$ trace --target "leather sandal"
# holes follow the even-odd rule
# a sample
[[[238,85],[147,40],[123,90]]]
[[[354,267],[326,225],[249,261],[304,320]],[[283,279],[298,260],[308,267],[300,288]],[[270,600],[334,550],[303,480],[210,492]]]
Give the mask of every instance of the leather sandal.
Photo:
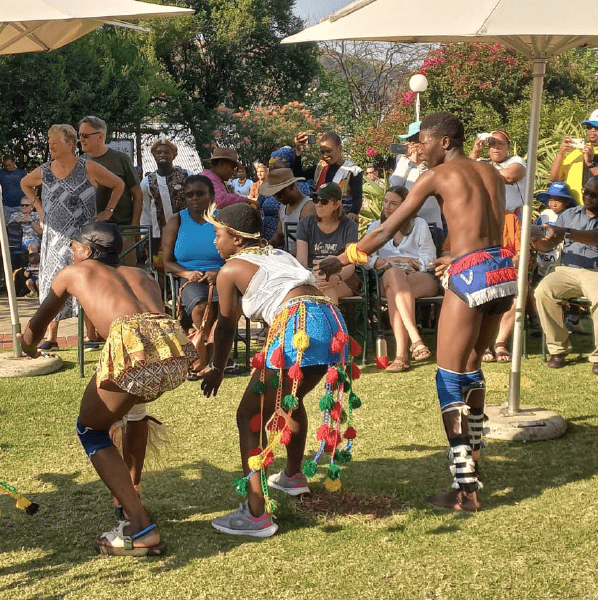
[[[422,340],[418,340],[410,347],[410,351],[414,360],[417,361],[422,361],[430,358],[432,353]]]
[[[396,373],[400,373],[409,370],[410,366],[408,358],[400,357],[396,357],[394,361],[385,369],[387,372]]]

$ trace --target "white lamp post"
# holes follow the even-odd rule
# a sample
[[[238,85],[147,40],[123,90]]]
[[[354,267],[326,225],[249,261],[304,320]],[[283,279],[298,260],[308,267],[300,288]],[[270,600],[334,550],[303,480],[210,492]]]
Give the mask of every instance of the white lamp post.
[[[411,77],[409,81],[409,86],[412,92],[416,93],[416,121],[420,121],[420,93],[425,91],[428,85],[428,81],[426,77],[422,74],[416,74]]]

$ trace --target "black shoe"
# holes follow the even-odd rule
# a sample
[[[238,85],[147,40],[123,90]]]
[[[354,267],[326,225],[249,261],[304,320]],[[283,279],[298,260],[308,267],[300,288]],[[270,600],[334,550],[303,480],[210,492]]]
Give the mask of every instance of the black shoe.
[[[563,368],[565,365],[565,354],[559,354],[557,355],[552,355],[550,359],[546,365],[550,368],[556,369]]]
[[[38,350],[42,350],[46,351],[51,349],[58,348],[58,343],[56,342],[45,341],[37,347]]]
[[[87,351],[97,350],[102,346],[103,342],[97,341],[89,341],[89,340],[84,342],[84,350]]]

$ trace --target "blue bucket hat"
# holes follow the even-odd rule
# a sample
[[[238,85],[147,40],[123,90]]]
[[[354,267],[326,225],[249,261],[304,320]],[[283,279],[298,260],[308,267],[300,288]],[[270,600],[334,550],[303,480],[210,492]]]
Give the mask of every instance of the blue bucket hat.
[[[408,140],[412,137],[419,134],[420,131],[421,121],[416,121],[418,122],[413,122],[409,124],[409,126],[407,134],[401,135],[398,136],[399,139]]]
[[[567,208],[576,206],[576,202],[572,196],[569,188],[567,184],[563,182],[552,182],[547,191],[539,193],[536,198],[540,202],[547,204],[549,198],[552,197],[561,198],[569,201]]]

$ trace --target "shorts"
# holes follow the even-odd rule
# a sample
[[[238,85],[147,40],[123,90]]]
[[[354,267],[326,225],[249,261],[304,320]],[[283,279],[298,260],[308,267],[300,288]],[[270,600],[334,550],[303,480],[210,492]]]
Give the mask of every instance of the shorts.
[[[270,360],[273,352],[282,346],[284,359],[284,369],[288,369],[298,361],[298,351],[293,342],[295,334],[299,332],[305,332],[309,338],[309,346],[303,351],[300,362],[301,366],[326,365],[332,365],[338,363],[346,363],[349,357],[347,342],[340,352],[332,352],[331,345],[333,336],[340,331],[347,335],[347,329],[343,318],[337,306],[330,302],[327,297],[311,296],[299,296],[284,303],[278,310],[271,325],[266,343],[266,368],[275,369]]]
[[[494,247],[477,251],[455,259],[446,271],[443,280],[443,287],[450,290],[470,306],[487,315],[502,314],[510,308],[512,299],[517,293],[517,273],[512,263],[512,252],[505,248]]]
[[[188,282],[185,278],[180,278],[181,286],[188,283],[182,291],[181,305],[186,314],[190,316],[192,311],[197,304],[204,303],[206,302],[208,298],[209,284],[205,282]],[[218,296],[216,286],[214,286],[212,302],[218,302]]]
[[[98,388],[102,388],[103,382],[110,381],[123,390],[146,401],[152,401],[166,391],[174,390],[186,380],[189,367],[198,357],[196,350],[181,328],[178,322],[165,315],[159,314],[144,313],[119,317],[111,324],[109,333],[98,363],[96,375]]]

